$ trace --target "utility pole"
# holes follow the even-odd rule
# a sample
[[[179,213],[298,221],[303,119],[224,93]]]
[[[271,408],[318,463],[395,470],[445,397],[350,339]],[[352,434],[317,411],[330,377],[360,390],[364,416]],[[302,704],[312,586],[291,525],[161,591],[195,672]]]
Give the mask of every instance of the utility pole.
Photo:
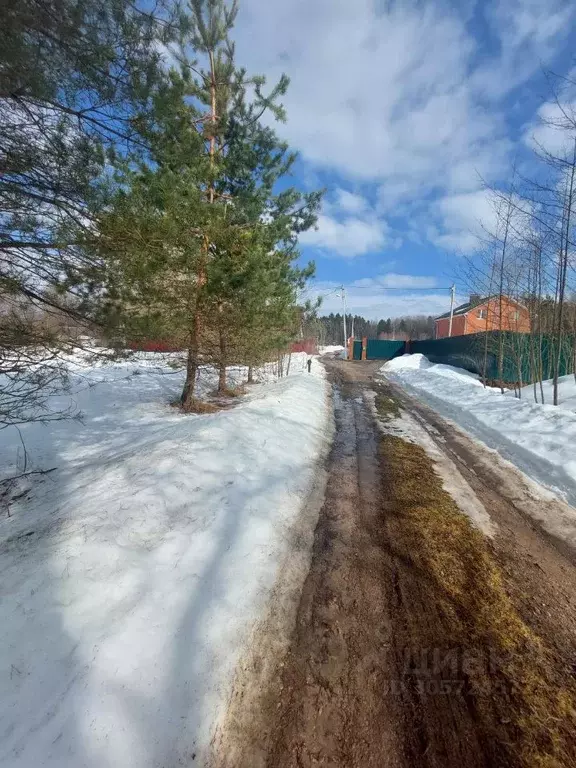
[[[344,359],[347,359],[347,336],[346,313],[346,306],[345,289],[343,285],[341,287],[341,291],[343,306],[343,322],[344,344]]]
[[[451,299],[450,300],[450,308],[449,329],[448,336],[451,337],[452,335],[453,313],[454,309],[455,291],[455,284],[452,284],[450,288]]]

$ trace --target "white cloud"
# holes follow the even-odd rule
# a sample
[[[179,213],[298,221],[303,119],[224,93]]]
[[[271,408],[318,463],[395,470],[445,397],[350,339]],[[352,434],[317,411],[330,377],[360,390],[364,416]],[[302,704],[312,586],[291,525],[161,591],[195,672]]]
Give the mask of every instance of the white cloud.
[[[318,218],[317,227],[299,235],[299,242],[303,245],[321,249],[326,256],[335,256],[351,258],[379,250],[386,246],[397,247],[397,238],[390,239],[388,223],[378,216],[367,200],[358,194],[339,188],[332,197],[324,202],[322,214]]]
[[[574,136],[574,128],[576,124],[576,101],[568,101],[561,106],[555,102],[547,102],[539,108],[535,121],[526,128],[524,135],[524,140],[527,145],[539,152],[549,153],[557,157],[562,157],[573,148]]]
[[[401,216],[416,205],[426,209],[428,196],[450,197],[474,192],[505,173],[510,145],[501,100],[511,89],[526,81],[551,55],[567,33],[576,7],[567,0],[490,0],[480,5],[429,0],[377,3],[372,0],[291,0],[281,1],[242,0],[237,28],[239,59],[253,71],[266,73],[271,84],[285,71],[292,79],[285,101],[289,122],[277,128],[313,167],[337,172],[352,183],[368,182],[379,186],[379,211]],[[363,240],[374,238],[378,225],[366,223],[359,196],[344,191],[338,205],[354,219],[362,219]],[[473,8],[490,27],[497,45],[479,47],[473,36]],[[336,224],[330,232],[343,232]],[[451,230],[438,235],[455,236]]]
[[[386,223],[378,219],[364,220],[350,216],[341,221],[323,214],[318,217],[317,229],[309,230],[299,236],[300,244],[316,247],[327,251],[329,255],[352,257],[381,249],[385,245],[388,231]]]
[[[488,18],[492,19],[493,25],[501,40],[502,46],[506,53],[518,52],[524,46],[528,46],[530,50],[541,56],[551,53],[550,49],[556,42],[557,36],[569,22],[574,10],[571,4],[557,0],[548,0],[544,3],[540,0],[496,0],[488,9]],[[532,66],[538,66],[533,62],[528,62]]]
[[[412,183],[408,179],[398,178],[390,178],[378,188],[378,206],[380,210],[397,215],[410,207],[429,191],[434,187],[431,179],[428,184],[424,183],[420,189],[420,195],[415,200]]]
[[[506,219],[510,218],[507,237],[510,247],[518,242],[531,231],[531,204],[514,193],[511,197],[511,206],[509,212],[506,194],[499,195],[489,190],[479,190],[469,193],[442,197],[436,203],[434,209],[438,225],[430,225],[428,231],[428,239],[439,247],[463,253],[471,252],[486,244],[502,238]]]
[[[495,0],[486,6],[485,15],[500,43],[500,54],[474,74],[474,85],[484,89],[486,94],[494,98],[500,97],[517,85],[527,79],[547,61],[556,51],[560,40],[568,35],[575,11],[574,4],[563,0]]]
[[[368,205],[366,199],[360,195],[348,191],[340,188],[336,192],[337,206],[344,211],[351,213],[361,213],[367,209]]]
[[[460,163],[490,164],[490,154],[478,151],[488,142],[493,145],[503,138],[499,114],[487,111],[482,99],[495,83],[502,89],[509,88],[533,73],[551,52],[553,44],[564,31],[572,10],[565,0],[543,4],[540,0],[500,0],[486,5],[486,15],[500,41],[500,52],[476,63],[477,45],[467,26],[468,16],[451,5],[439,1],[393,3],[383,9],[370,0],[288,0],[284,3],[243,0],[238,22],[240,55],[256,70],[262,70],[275,80],[283,70],[291,76],[291,86],[285,100],[288,113],[286,136],[308,159],[320,165],[335,168],[348,175],[367,179],[390,178],[409,180],[415,185],[437,173],[436,183],[452,183],[448,174]]]
[[[494,205],[489,192],[482,190],[470,193],[450,196],[441,199],[438,205],[440,210],[443,215],[461,226],[471,227],[478,222],[491,222],[494,217]]]
[[[348,175],[366,179],[388,178],[411,179],[413,184],[444,167],[449,152],[453,162],[469,154],[471,145],[494,132],[491,121],[475,108],[465,82],[470,59],[475,47],[462,18],[444,9],[440,3],[430,2],[423,5],[409,2],[393,4],[381,12],[371,0],[289,0],[284,3],[244,0],[238,20],[240,56],[255,69],[265,71],[273,81],[285,70],[292,80],[285,101],[289,123],[281,129],[306,158],[322,166],[335,168]],[[251,45],[254,38],[259,40],[259,46]]]
[[[407,275],[391,272],[372,278],[365,278],[354,282],[351,287],[354,288],[392,288],[396,289],[407,288],[434,288],[437,284],[437,278],[432,276],[423,276]]]
[[[431,226],[428,235],[430,240],[440,247],[455,251],[468,252],[473,250],[479,246],[482,240],[488,237],[488,233],[496,230],[498,220],[495,204],[490,192],[483,190],[461,194],[445,196],[435,203],[435,211],[439,225],[435,227]]]

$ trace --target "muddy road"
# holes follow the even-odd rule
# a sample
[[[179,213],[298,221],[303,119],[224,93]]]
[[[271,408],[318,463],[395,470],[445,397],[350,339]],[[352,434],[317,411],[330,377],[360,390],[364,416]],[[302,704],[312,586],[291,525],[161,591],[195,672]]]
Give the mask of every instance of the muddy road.
[[[242,717],[250,717],[249,735],[230,761],[222,753],[216,765],[240,768],[309,768],[326,765],[335,768],[436,768],[496,766],[576,766],[576,571],[573,552],[539,530],[524,506],[536,502],[522,487],[521,477],[506,472],[478,445],[403,392],[373,379],[379,364],[326,361],[332,385],[336,430],[328,464],[329,480],[315,535],[311,566],[303,588],[288,652],[277,658],[271,682],[247,711],[235,708],[235,734],[242,734]],[[490,518],[493,532],[489,537],[474,527],[448,491],[429,452],[399,434],[395,419],[403,412],[446,461],[444,468]]]

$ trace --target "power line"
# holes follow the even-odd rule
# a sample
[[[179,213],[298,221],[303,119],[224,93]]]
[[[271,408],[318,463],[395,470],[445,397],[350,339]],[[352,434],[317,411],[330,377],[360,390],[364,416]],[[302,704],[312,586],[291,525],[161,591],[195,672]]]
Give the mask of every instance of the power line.
[[[360,286],[352,284],[345,284],[338,286],[332,290],[323,292],[319,292],[312,287],[304,289],[304,292],[313,292],[320,296],[325,296],[341,292],[343,287],[344,288],[351,291],[360,290],[372,290],[379,289],[383,291],[402,291],[406,292],[423,291],[429,292],[440,291],[447,291],[452,290],[452,286],[420,287],[391,287],[379,285],[369,286]]]
[[[343,285],[340,285],[332,290],[327,291],[323,292],[319,292],[315,289],[311,287],[302,289],[301,292],[302,294],[307,293],[315,293],[318,297],[331,295],[337,293],[341,293]]]
[[[441,286],[425,288],[423,287],[391,287],[378,285],[372,286],[363,286],[347,285],[346,288],[354,290],[373,290],[377,288],[386,291],[394,291],[396,290],[408,292],[417,291],[425,291],[429,292],[447,290],[451,290],[451,286]]]

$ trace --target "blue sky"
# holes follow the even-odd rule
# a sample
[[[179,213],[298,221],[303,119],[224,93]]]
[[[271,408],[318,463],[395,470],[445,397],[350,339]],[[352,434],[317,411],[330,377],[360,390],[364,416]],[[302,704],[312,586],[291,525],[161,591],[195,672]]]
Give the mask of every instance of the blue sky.
[[[251,72],[265,74],[272,83],[285,71],[292,80],[285,102],[289,122],[276,128],[300,154],[294,181],[306,189],[324,187],[328,190],[318,228],[301,237],[303,260],[315,259],[318,274],[309,295],[325,294],[324,311],[337,310],[340,299],[330,290],[344,282],[352,311],[372,317],[445,311],[448,304],[447,288],[454,280],[463,298],[468,289],[461,277],[462,255],[474,253],[482,227],[490,228],[495,216],[482,181],[497,185],[509,178],[513,160],[528,172],[531,161],[527,145],[538,128],[538,114],[550,108],[551,91],[544,71],[566,74],[574,65],[576,4],[563,0],[486,0],[482,2],[430,0],[241,0],[236,32],[238,59]]]

